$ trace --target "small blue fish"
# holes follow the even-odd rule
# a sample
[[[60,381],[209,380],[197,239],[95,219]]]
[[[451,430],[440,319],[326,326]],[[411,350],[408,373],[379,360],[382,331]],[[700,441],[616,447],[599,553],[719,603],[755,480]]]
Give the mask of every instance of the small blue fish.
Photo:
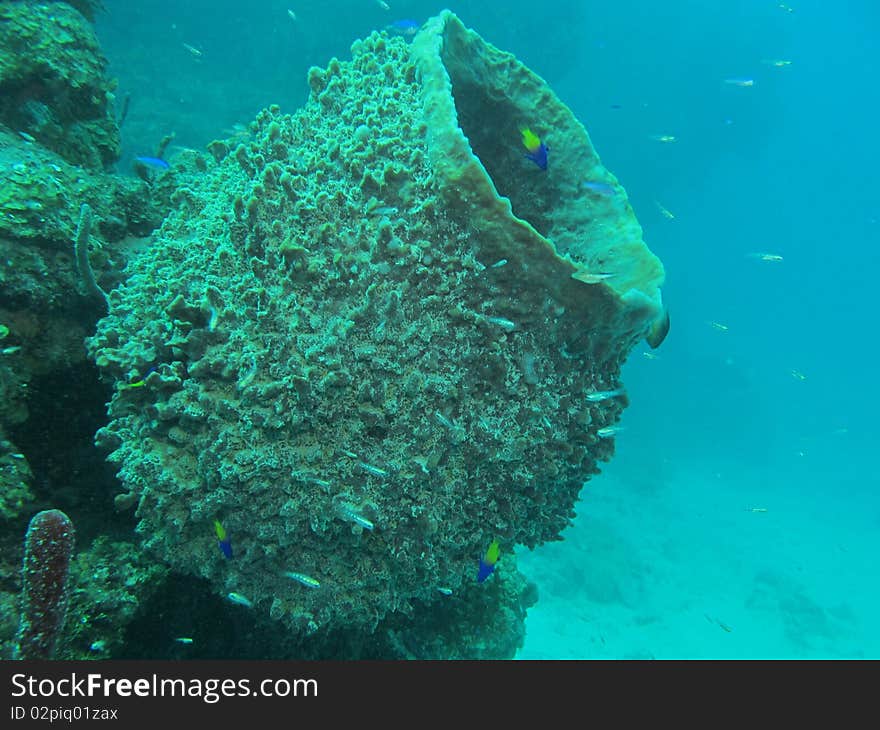
[[[419,29],[421,24],[414,20],[410,19],[401,19],[392,22],[388,27],[389,32],[409,37],[414,36]]]
[[[145,165],[161,169],[169,169],[170,167],[169,163],[160,158],[147,156],[136,156],[135,160]]]
[[[614,196],[615,192],[614,188],[609,184],[602,182],[590,181],[582,182],[582,187],[598,195],[606,197],[610,197]]]
[[[148,369],[140,379],[126,383],[122,383],[117,387],[121,391],[136,388],[144,387],[146,384],[146,380],[151,373],[156,371],[156,367],[154,366]]]
[[[725,79],[724,83],[730,85],[741,87],[751,87],[755,85],[754,79],[743,77],[735,77],[731,78]]]

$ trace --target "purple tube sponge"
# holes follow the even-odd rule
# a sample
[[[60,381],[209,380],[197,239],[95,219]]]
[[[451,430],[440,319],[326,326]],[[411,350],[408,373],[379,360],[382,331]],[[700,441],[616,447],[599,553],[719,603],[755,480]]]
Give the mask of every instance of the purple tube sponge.
[[[68,573],[74,546],[75,534],[73,523],[63,511],[53,509],[39,512],[30,521],[25,540],[25,554],[23,564],[22,612],[15,652],[16,659],[50,659],[63,626],[66,614]]]

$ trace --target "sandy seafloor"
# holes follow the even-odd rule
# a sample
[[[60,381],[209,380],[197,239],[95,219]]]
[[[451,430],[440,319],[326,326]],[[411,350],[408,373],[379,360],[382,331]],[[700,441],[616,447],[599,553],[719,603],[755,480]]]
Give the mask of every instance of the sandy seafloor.
[[[526,641],[517,659],[650,658],[880,658],[880,633],[877,614],[878,584],[865,584],[866,576],[877,575],[875,546],[878,515],[860,510],[843,494],[837,498],[802,485],[768,490],[767,483],[787,484],[784,474],[751,473],[742,465],[725,470],[707,465],[666,465],[662,475],[613,462],[584,488],[576,522],[564,535],[565,540],[518,554],[519,567],[539,588],[539,602],[528,612]]]

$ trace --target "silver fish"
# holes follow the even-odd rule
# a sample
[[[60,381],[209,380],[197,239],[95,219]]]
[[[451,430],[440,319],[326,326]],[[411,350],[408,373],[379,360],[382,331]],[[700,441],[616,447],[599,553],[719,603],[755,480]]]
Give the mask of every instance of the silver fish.
[[[595,181],[586,181],[581,184],[581,187],[595,194],[606,197],[611,197],[615,195],[615,191],[614,187],[607,183]]]
[[[239,605],[249,608],[253,608],[253,603],[247,598],[241,594],[234,592],[230,592],[227,596],[228,600],[233,603]]]
[[[619,388],[612,390],[598,391],[594,391],[586,395],[586,400],[590,402],[600,402],[624,395],[625,392],[623,388]]]
[[[321,585],[319,581],[305,574],[297,572],[292,571],[283,573],[286,577],[310,588],[319,588]]]

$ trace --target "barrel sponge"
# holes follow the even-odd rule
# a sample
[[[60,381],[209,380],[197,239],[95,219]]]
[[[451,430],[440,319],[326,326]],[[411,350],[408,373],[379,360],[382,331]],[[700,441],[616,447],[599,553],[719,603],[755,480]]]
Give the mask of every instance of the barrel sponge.
[[[613,453],[613,441],[598,433],[618,419],[626,402],[619,381],[621,363],[660,313],[661,266],[645,246],[623,190],[599,162],[584,130],[538,77],[444,13],[428,23],[412,43],[377,32],[352,46],[352,59],[309,70],[310,99],[292,116],[274,106],[260,113],[234,155],[222,156],[129,266],[130,278],[109,295],[110,310],[87,345],[103,376],[116,384],[107,423],[96,439],[119,469],[127,503],[135,504],[144,545],[171,567],[210,579],[218,594],[240,593],[260,612],[305,638],[335,629],[380,632],[409,615],[417,626],[445,600],[484,610],[486,592],[508,569],[512,547],[560,539],[583,485]],[[553,147],[546,172],[523,157],[519,126],[530,126]],[[477,583],[479,559],[494,539],[503,549],[495,577]],[[499,592],[497,609],[520,617],[521,596]],[[590,196],[580,183],[587,178],[614,186],[614,197]],[[615,274],[594,284],[571,277],[586,271]],[[231,548],[219,549],[213,521],[218,520]],[[614,396],[587,399],[596,390]]]
[[[660,290],[664,277],[663,266],[642,241],[642,232],[624,192],[612,174],[603,167],[582,124],[542,79],[511,55],[489,45],[448,10],[430,20],[413,42],[413,54],[419,69],[433,165],[447,204],[464,215],[474,216],[481,233],[479,245],[487,257],[502,256],[528,259],[534,285],[543,287],[558,300],[587,314],[596,310],[612,337],[628,336],[630,328],[644,333],[645,324],[663,317]],[[520,132],[524,128],[535,129],[551,149],[547,173],[524,166]],[[578,272],[613,273],[607,280],[608,288],[587,285],[571,276]],[[599,183],[615,194],[594,194],[583,183]]]

